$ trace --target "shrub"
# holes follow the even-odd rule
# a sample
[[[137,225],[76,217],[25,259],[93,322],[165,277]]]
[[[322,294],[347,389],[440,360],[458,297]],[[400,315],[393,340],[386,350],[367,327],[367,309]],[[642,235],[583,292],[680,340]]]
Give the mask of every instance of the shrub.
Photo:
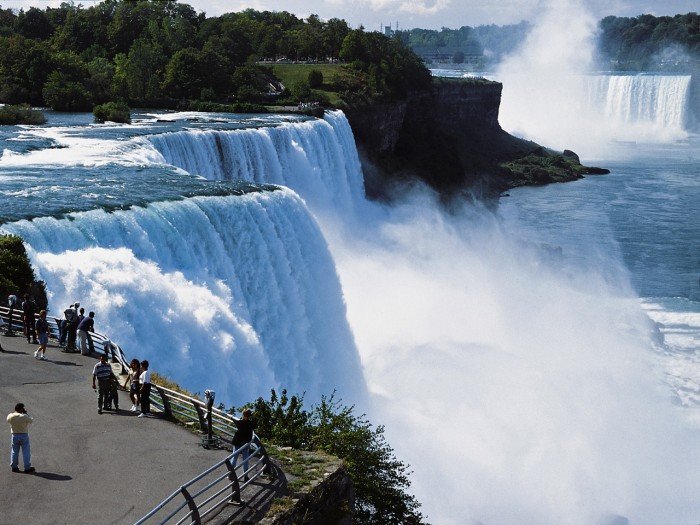
[[[6,105],[1,107],[0,108],[0,125],[30,124],[35,125],[44,124],[46,119],[42,111],[38,110],[32,109],[27,105]]]
[[[324,79],[322,72],[318,70],[314,69],[309,72],[308,77],[308,82],[311,88],[319,88],[323,85]]]
[[[130,109],[124,102],[107,102],[107,103],[95,106],[93,112],[96,122],[103,122],[108,121],[122,123],[131,123],[130,113]]]
[[[281,397],[272,389],[270,401],[260,398],[253,403],[257,425],[256,432],[262,439],[278,445],[308,450],[322,450],[343,459],[355,486],[356,504],[354,522],[361,524],[417,524],[422,522],[423,517],[419,511],[420,503],[406,491],[410,487],[408,466],[396,458],[393,450],[386,441],[383,426],[373,427],[364,415],[355,415],[353,407],[344,406],[332,396],[322,398],[320,403],[308,411],[303,408],[303,396],[288,396],[286,390],[282,390]]]

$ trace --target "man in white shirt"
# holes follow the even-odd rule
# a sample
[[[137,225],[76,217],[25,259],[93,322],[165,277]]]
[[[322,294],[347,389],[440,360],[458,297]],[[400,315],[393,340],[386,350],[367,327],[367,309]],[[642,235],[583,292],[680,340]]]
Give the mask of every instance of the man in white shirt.
[[[148,360],[141,361],[141,374],[139,379],[140,389],[140,396],[141,414],[137,417],[146,417],[150,415],[150,401],[151,379],[151,373],[148,369],[149,365]]]
[[[30,444],[28,430],[29,425],[33,422],[33,418],[28,415],[23,403],[18,403],[15,407],[15,411],[7,416],[7,420],[11,427],[12,434],[11,459],[11,468],[13,472],[19,472],[19,451],[22,449],[24,466],[24,473],[30,473],[35,472],[35,468],[31,464]]]

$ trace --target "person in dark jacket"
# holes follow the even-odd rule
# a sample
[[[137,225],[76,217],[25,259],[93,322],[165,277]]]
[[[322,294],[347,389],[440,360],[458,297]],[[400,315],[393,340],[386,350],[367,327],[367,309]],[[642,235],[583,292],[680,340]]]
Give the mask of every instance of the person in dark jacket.
[[[237,428],[232,441],[234,453],[233,458],[233,462],[234,470],[239,455],[243,456],[244,481],[248,481],[248,459],[250,455],[250,447],[245,445],[249,444],[253,438],[253,434],[256,424],[252,417],[252,411],[246,408],[243,412],[243,418],[234,421]]]
[[[29,294],[25,294],[23,304],[22,302],[23,315],[24,329],[28,344],[29,343],[38,344],[35,328],[35,324],[36,304]]]
[[[89,332],[94,332],[94,319],[95,313],[91,311],[88,317],[82,316],[77,326],[77,336],[79,349],[82,355],[90,355],[90,351],[88,343]]]

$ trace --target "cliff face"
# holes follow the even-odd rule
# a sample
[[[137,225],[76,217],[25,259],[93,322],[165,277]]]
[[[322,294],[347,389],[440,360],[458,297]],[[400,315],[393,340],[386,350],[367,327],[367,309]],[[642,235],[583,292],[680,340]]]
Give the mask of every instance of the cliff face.
[[[382,103],[346,111],[355,136],[363,163],[367,192],[370,197],[381,197],[389,193],[393,183],[418,178],[444,195],[468,192],[480,197],[489,197],[516,186],[573,180],[581,177],[585,170],[574,155],[563,156],[542,148],[538,144],[516,138],[502,130],[498,122],[502,84],[478,79],[460,80],[435,79],[432,92],[411,95],[406,101],[394,103]]]

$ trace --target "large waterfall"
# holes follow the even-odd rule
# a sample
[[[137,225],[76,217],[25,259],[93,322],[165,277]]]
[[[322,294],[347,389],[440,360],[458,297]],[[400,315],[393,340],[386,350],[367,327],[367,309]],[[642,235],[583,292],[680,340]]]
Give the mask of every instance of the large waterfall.
[[[656,75],[599,75],[585,77],[587,82],[587,110],[599,114],[603,117],[619,125],[648,125],[662,132],[681,132],[685,129],[688,96],[691,77],[687,75],[670,76]]]
[[[290,190],[250,193],[242,196],[198,197],[172,202],[162,202],[111,213],[100,210],[76,213],[65,219],[46,217],[6,224],[3,231],[23,236],[41,278],[47,282],[53,310],[60,311],[78,298],[89,309],[96,309],[96,329],[109,335],[125,348],[129,356],[150,359],[156,369],[187,385],[215,388],[227,402],[243,402],[265,394],[270,387],[283,386],[295,392],[306,392],[314,399],[335,389],[352,399],[362,398],[363,381],[357,352],[346,320],[345,307],[335,268],[323,236],[301,200]]]
[[[211,180],[243,180],[256,182],[280,184],[291,188],[315,205],[339,207],[347,210],[364,196],[362,173],[351,129],[343,112],[327,112],[325,118],[261,128],[233,130],[189,130],[153,135],[148,139],[163,157],[162,162],[173,165]]]

